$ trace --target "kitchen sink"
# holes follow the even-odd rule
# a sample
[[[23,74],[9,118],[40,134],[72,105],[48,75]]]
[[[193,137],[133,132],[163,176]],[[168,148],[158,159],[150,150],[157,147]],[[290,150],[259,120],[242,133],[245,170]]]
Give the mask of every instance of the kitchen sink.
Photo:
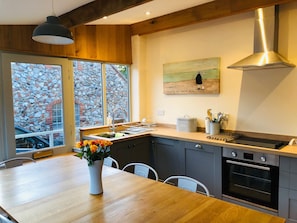
[[[87,135],[86,137],[90,139],[120,139],[133,135],[144,133],[149,131],[153,131],[153,129],[151,128],[140,126],[122,126],[125,128],[120,131],[116,132],[110,131],[102,132],[95,134]]]
[[[106,138],[119,138],[123,137],[127,135],[126,133],[118,132],[105,132],[98,134],[94,135],[94,136]]]

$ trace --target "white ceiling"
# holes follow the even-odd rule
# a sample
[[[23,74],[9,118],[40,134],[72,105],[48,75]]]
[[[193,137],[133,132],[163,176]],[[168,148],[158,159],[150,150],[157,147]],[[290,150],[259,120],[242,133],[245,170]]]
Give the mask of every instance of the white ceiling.
[[[47,16],[56,14],[58,16],[70,11],[82,5],[92,2],[92,0],[52,0],[29,0],[0,0],[0,25],[36,25],[44,22]],[[110,16],[105,19],[101,19],[94,21],[88,24],[131,24],[177,11],[196,6],[214,0],[154,0],[144,4],[115,14]],[[147,17],[146,13],[149,10],[151,14]]]

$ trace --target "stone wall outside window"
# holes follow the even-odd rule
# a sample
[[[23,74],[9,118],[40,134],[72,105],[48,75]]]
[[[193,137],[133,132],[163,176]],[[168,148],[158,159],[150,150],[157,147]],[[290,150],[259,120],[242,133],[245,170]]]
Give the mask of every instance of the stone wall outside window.
[[[56,92],[51,90],[61,88],[58,76],[60,71],[58,66],[43,65],[48,69],[42,69],[42,66],[34,66],[34,64],[19,63],[15,63],[12,67],[15,79],[13,80],[15,117],[15,125],[22,127],[32,132],[39,132],[53,130],[52,125],[52,106],[58,103],[61,103],[63,99]],[[101,66],[96,66],[88,67],[88,68],[79,70],[80,73],[75,77],[79,80],[76,80],[75,93],[80,95],[83,100],[77,101],[75,103],[79,104],[80,112],[81,126],[99,125],[104,123],[98,122],[98,117],[103,121],[102,104],[98,104],[94,105],[94,101],[102,97],[101,85],[97,87],[94,80],[98,79],[98,73],[101,73]],[[127,89],[128,85],[128,81],[125,76],[111,65],[106,66],[106,72],[110,72],[107,79],[106,87],[112,94],[106,100],[115,104],[112,106],[121,107],[128,104],[128,100]],[[84,73],[86,70],[88,71],[92,70],[92,72]],[[128,119],[128,110],[126,113]]]

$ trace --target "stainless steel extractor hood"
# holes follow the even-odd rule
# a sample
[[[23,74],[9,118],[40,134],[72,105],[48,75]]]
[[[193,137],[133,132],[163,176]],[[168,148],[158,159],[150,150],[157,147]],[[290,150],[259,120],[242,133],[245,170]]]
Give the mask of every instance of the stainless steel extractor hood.
[[[254,42],[254,53],[251,55],[227,67],[233,69],[245,70],[249,70],[279,68],[295,67],[295,65],[291,63],[277,52],[278,44],[278,6],[272,6],[270,7],[257,9],[255,12]]]

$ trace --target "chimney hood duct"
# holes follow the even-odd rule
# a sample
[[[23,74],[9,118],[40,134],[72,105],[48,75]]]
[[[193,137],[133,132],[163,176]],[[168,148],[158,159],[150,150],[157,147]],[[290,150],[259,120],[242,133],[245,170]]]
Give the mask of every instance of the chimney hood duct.
[[[265,8],[260,8],[255,11],[255,16],[254,39],[254,52],[255,53],[227,67],[231,69],[248,70],[280,68],[295,67],[295,65],[291,63],[277,52],[278,34],[278,6],[273,6]]]

